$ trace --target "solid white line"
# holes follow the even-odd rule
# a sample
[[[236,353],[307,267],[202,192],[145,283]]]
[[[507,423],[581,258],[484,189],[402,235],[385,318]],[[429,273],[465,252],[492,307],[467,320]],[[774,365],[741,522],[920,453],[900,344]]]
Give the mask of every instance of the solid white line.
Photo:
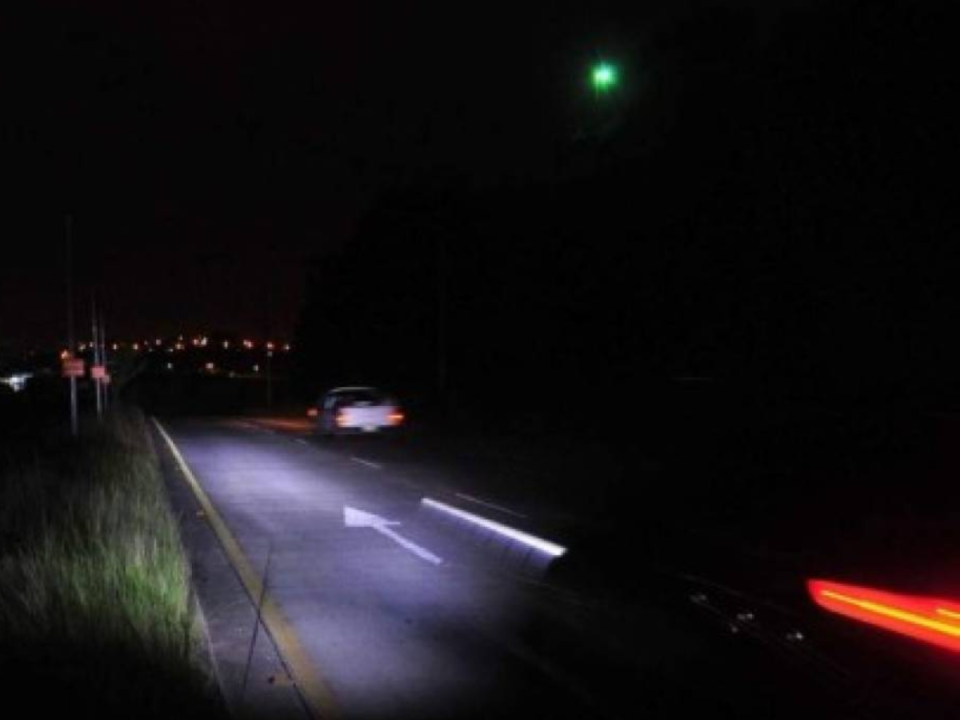
[[[553,542],[548,541],[488,519],[435,500],[426,497],[421,499],[421,503],[481,526],[499,534],[527,545],[554,557],[562,556],[567,549]]]
[[[374,469],[378,470],[382,469],[382,466],[378,464],[355,456],[351,456],[350,459],[358,463]]]
[[[454,493],[457,497],[504,513],[521,518],[527,518],[527,516],[523,514],[493,503],[477,498],[473,496],[461,493]]]

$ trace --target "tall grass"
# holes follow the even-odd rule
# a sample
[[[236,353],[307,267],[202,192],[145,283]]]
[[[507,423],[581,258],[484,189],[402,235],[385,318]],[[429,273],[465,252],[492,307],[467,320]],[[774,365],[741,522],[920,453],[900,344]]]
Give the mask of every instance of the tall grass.
[[[76,443],[64,439],[30,461],[13,463],[0,473],[0,687],[14,682],[19,689],[30,688],[32,699],[48,709],[95,712],[98,716],[177,717],[221,714],[211,684],[199,661],[200,637],[191,599],[189,573],[176,523],[167,501],[158,462],[145,421],[139,413],[129,410],[117,413]]]

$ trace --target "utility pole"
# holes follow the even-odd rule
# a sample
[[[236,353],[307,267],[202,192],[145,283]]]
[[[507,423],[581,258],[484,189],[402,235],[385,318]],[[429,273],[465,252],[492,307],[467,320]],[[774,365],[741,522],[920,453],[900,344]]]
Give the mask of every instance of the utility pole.
[[[265,346],[266,398],[267,410],[272,412],[273,404],[273,386],[272,367],[273,347],[271,336],[273,329],[273,273],[277,265],[277,254],[275,244],[270,245],[270,262],[266,274],[266,285],[265,292],[266,296],[265,309],[266,314],[265,321]]]
[[[107,371],[107,364],[105,326],[102,304],[99,316],[99,335],[100,347],[99,351],[100,361],[105,373],[104,378],[100,381],[102,388],[102,393],[104,408],[107,408],[109,404],[109,389],[111,380]]]
[[[73,266],[72,231],[73,217],[68,213],[65,218],[66,252],[67,311],[68,337],[68,352],[70,359],[74,358],[76,350],[74,327],[73,298]],[[69,377],[70,391],[70,421],[71,433],[74,438],[78,437],[79,430],[77,388],[77,379],[73,374]]]
[[[441,401],[445,399],[447,379],[446,331],[447,298],[446,259],[446,240],[443,234],[443,229],[439,229],[437,236],[437,339],[437,388]]]
[[[447,350],[448,302],[447,237],[451,233],[449,221],[445,222],[438,219],[435,214],[424,214],[418,215],[412,212],[400,212],[399,217],[409,218],[415,222],[427,222],[435,236],[434,257],[436,275],[435,326],[435,389],[440,402],[445,403],[448,383],[448,354]]]
[[[92,313],[93,367],[98,367],[101,365],[100,354],[100,336],[96,302],[95,297],[92,301]],[[98,420],[102,420],[103,414],[103,388],[100,376],[93,377],[95,390],[96,406]]]
[[[266,388],[267,406],[268,410],[272,410],[273,404],[272,356],[273,356],[272,342],[268,341],[266,347]]]

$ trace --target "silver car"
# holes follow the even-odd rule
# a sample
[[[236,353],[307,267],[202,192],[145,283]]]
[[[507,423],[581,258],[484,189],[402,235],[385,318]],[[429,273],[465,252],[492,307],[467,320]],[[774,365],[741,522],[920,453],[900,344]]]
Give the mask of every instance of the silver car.
[[[339,387],[326,392],[317,403],[317,430],[320,434],[329,435],[367,433],[374,433],[400,427],[405,419],[404,415],[395,399],[372,387]]]

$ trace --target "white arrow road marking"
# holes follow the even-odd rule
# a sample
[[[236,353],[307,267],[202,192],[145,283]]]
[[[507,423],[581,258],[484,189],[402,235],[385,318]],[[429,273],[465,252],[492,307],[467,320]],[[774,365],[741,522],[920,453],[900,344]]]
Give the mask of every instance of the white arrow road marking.
[[[344,522],[346,527],[369,527],[397,543],[422,559],[435,565],[441,564],[444,560],[390,529],[390,525],[400,525],[399,522],[389,520],[377,515],[346,506],[344,506]]]

